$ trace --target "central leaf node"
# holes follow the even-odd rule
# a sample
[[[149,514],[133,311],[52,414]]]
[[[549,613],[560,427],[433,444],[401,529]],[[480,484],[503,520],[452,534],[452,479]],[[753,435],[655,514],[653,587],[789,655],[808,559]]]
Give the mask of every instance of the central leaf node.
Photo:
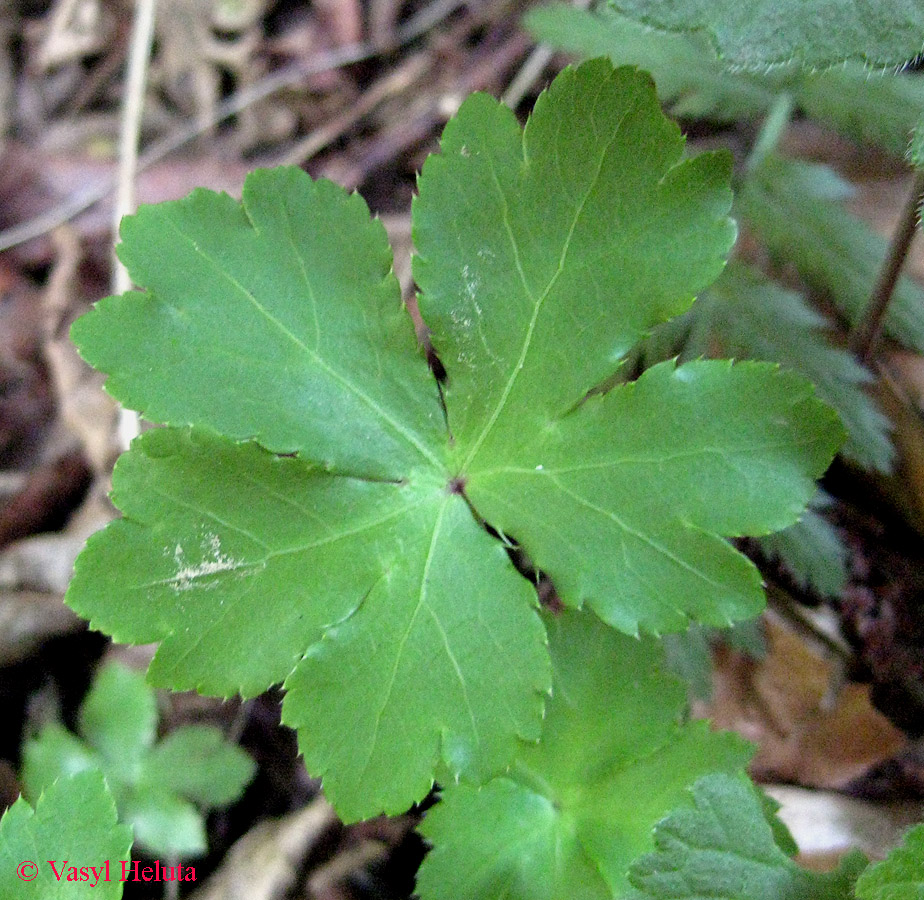
[[[467,480],[464,476],[457,476],[450,479],[447,484],[446,490],[448,494],[456,494],[463,495]]]

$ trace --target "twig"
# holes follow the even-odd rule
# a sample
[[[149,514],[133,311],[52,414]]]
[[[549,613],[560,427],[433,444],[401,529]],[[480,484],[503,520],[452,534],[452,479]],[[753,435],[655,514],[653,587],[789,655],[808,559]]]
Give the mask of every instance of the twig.
[[[137,171],[144,171],[200,135],[251,105],[308,77],[375,57],[381,51],[370,42],[360,42],[321,54],[307,61],[299,60],[242,89],[217,106],[206,120],[185,126],[157,141],[138,157]],[[109,195],[115,187],[115,178],[75,195],[35,218],[0,233],[0,252],[40,236],[73,218]],[[463,5],[468,5],[465,0],[434,0],[397,30],[395,49],[407,45]]]
[[[135,11],[128,55],[128,63],[120,132],[117,188],[114,209],[113,235],[117,239],[121,219],[135,210],[135,182],[138,165],[138,148],[148,68],[153,40],[156,0],[136,0]],[[135,411],[122,408],[119,413],[118,428],[120,442],[124,450],[140,432],[140,419]],[[112,289],[116,295],[131,289],[132,281],[126,269],[113,250]]]
[[[387,99],[401,93],[421,80],[429,69],[429,61],[425,53],[413,57],[398,69],[384,76],[367,89],[355,104],[314,130],[274,160],[260,162],[258,167],[281,165],[297,165],[309,160]]]
[[[554,55],[554,50],[547,46],[541,45],[534,48],[518,71],[501,97],[501,102],[515,110],[523,97],[541,75]]]
[[[501,98],[501,102],[514,110],[542,73],[555,54],[555,49],[545,45],[539,45],[533,49],[512,80]],[[572,5],[580,9],[589,8],[590,0],[574,0]]]
[[[916,230],[921,204],[924,199],[924,172],[917,171],[915,175],[912,187],[905,204],[898,229],[893,236],[883,265],[867,306],[850,335],[849,347],[863,364],[870,364],[881,333],[886,313]]]

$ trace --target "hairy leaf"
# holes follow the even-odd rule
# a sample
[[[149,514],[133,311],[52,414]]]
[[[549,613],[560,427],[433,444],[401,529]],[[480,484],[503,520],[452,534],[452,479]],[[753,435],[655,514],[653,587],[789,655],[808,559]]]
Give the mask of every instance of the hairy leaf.
[[[729,64],[762,70],[768,65],[796,61],[810,67],[834,65],[850,59],[860,60],[873,66],[900,66],[917,56],[924,45],[924,8],[915,0],[823,0],[809,4],[798,0],[650,0],[611,0],[616,9],[648,25],[672,31],[703,31],[711,38],[720,54]]]
[[[924,114],[916,123],[912,133],[911,143],[908,149],[908,156],[911,163],[916,169],[920,170],[924,169]]]
[[[891,852],[886,859],[871,866],[863,872],[857,882],[856,893],[858,900],[924,900],[924,823],[911,829],[906,835],[902,845]]]
[[[699,779],[692,789],[695,808],[680,808],[655,827],[654,840],[657,850],[632,864],[629,879],[639,892],[638,896],[660,900],[701,900],[706,897],[727,900],[754,900],[758,898],[785,898],[789,900],[851,900],[854,879],[865,861],[859,856],[848,857],[836,873],[820,874],[800,869],[778,846],[763,804],[754,787],[742,776],[712,774]]]
[[[650,73],[655,81],[659,97],[676,117],[709,118],[724,122],[763,114],[772,106],[776,93],[799,79],[801,73],[778,69],[770,73],[732,72],[719,61],[708,41],[698,34],[674,34],[655,31],[604,6],[590,11],[564,2],[534,6],[526,15],[524,24],[540,41],[585,57],[608,55],[615,65],[634,65]]]
[[[650,848],[653,824],[682,799],[685,789],[703,772],[736,770],[745,764],[750,753],[742,741],[730,733],[711,733],[704,722],[680,724],[685,704],[685,687],[660,670],[660,651],[654,640],[635,640],[611,631],[591,614],[568,611],[547,620],[556,681],[538,745],[522,744],[509,773],[482,786],[452,785],[445,787],[440,804],[428,813],[420,830],[434,846],[421,867],[418,886],[422,900],[552,900],[575,897],[590,900],[621,896],[627,887],[626,873],[632,860]]]
[[[783,527],[794,520],[838,442],[838,428],[804,382],[761,364],[702,363],[657,369],[637,383],[583,403],[586,393],[614,374],[626,352],[650,327],[684,309],[720,270],[731,241],[729,158],[720,153],[684,160],[681,134],[661,113],[649,78],[598,60],[563,73],[539,100],[524,133],[510,111],[484,94],[468,99],[445,131],[441,154],[426,163],[413,213],[422,308],[446,372],[445,411],[399,306],[381,227],[370,223],[359,199],[290,169],[251,175],[241,204],[206,191],[141,213],[123,227],[123,257],[145,293],[104,300],[74,330],[86,356],[109,374],[109,391],[171,427],[143,435],[116,467],[113,496],[124,516],[88,543],[68,595],[69,604],[120,641],[161,643],[149,673],[158,685],[251,695],[284,681],[284,720],[297,728],[305,760],[346,819],[399,810],[424,797],[436,777],[480,782],[503,770],[521,741],[538,737],[551,668],[533,586],[516,572],[496,532],[509,532],[551,576],[569,605],[587,601],[623,630],[683,628],[691,616],[723,622],[755,612],[762,601],[757,572],[722,538]]]
[[[851,323],[856,321],[868,302],[886,251],[886,242],[867,225],[846,211],[840,202],[851,190],[827,167],[770,156],[753,172],[736,198],[736,208],[774,255],[792,262],[804,278],[826,293]],[[897,284],[884,323],[886,333],[916,352],[924,352],[924,289],[905,276]]]
[[[7,900],[35,898],[39,900],[89,900],[118,900],[122,895],[120,860],[128,860],[132,841],[131,831],[127,826],[118,824],[115,804],[99,771],[88,771],[58,779],[39,797],[34,809],[21,797],[6,811],[0,823],[0,898]],[[105,860],[110,860],[110,880],[101,879],[101,872],[79,872],[81,867],[95,866],[98,871]],[[64,865],[78,869],[74,876],[79,879],[85,874],[85,880],[68,880]],[[48,860],[53,860],[62,878],[58,880]]]
[[[839,597],[846,583],[848,575],[848,550],[837,531],[820,512],[831,500],[820,490],[806,511],[798,522],[784,530],[760,539],[760,545],[763,552],[782,561],[800,586],[810,588],[822,596]]]
[[[897,156],[905,155],[909,132],[924,112],[924,78],[915,72],[873,72],[859,63],[848,63],[829,70],[808,70],[796,64],[753,71],[730,67],[718,59],[704,34],[663,32],[651,29],[605,6],[589,11],[562,2],[533,7],[525,16],[525,24],[541,41],[587,58],[605,53],[617,65],[636,65],[652,74],[661,100],[679,118],[704,118],[724,122],[758,117],[769,112],[780,93],[786,90],[807,114],[861,143],[875,143]]]
[[[890,422],[863,388],[873,380],[872,374],[843,349],[832,345],[824,336],[825,319],[811,308],[799,294],[784,289],[743,265],[731,265],[710,289],[706,308],[700,311],[713,338],[719,341],[722,355],[775,361],[805,376],[814,384],[820,397],[837,411],[847,431],[847,439],[841,453],[863,466],[889,472],[895,453],[889,437]]]

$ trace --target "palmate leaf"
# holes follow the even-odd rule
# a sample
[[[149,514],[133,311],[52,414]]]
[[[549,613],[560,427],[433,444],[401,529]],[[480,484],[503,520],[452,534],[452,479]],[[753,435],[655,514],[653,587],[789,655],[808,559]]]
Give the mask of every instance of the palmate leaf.
[[[801,869],[778,845],[774,832],[774,823],[768,822],[762,801],[754,787],[742,776],[711,774],[699,779],[692,789],[695,808],[679,808],[655,827],[654,838],[657,850],[632,864],[629,879],[638,891],[630,895],[633,900],[704,900],[709,897],[727,900],[756,900],[760,898],[778,898],[788,900],[852,900],[854,880],[866,862],[860,853],[848,856],[836,872],[822,874]]]
[[[916,0],[823,0],[807,3],[801,0],[673,0],[611,0],[617,10],[648,25],[672,31],[703,31],[712,39],[721,57],[731,65],[760,69],[769,65],[795,61],[810,67],[833,65],[849,60],[859,60],[873,66],[901,66],[919,54],[924,46],[924,7]]]
[[[653,639],[634,640],[608,629],[590,613],[569,611],[547,620],[555,678],[539,745],[522,744],[510,772],[480,787],[456,784],[444,788],[441,803],[428,813],[420,829],[434,846],[422,865],[417,886],[422,900],[555,900],[566,898],[598,900],[622,896],[628,888],[626,876],[631,861],[652,847],[652,825],[684,799],[686,788],[704,772],[735,771],[746,764],[751,751],[732,733],[711,733],[704,722],[681,724],[686,693],[681,683],[661,671],[661,651]]]
[[[117,823],[116,806],[99,771],[87,771],[60,778],[38,798],[34,810],[22,797],[4,813],[0,826],[0,900],[65,900],[69,898],[116,900],[122,896],[123,883],[119,881],[120,860],[128,860],[132,841],[130,828]],[[106,860],[110,860],[110,880],[96,880],[96,876],[88,871],[86,881],[57,880],[47,860],[54,860],[60,873],[65,863],[76,868],[91,866],[100,868]],[[26,876],[37,875],[31,882],[18,876],[21,871]],[[32,862],[37,868],[18,868]]]
[[[145,293],[104,300],[73,331],[84,357],[110,375],[108,390],[173,427],[142,436],[116,467],[113,497],[125,516],[89,541],[68,594],[70,605],[120,641],[161,643],[149,674],[158,685],[251,695],[285,681],[284,720],[296,727],[307,764],[347,819],[403,809],[426,794],[435,777],[480,782],[502,770],[523,740],[537,739],[552,672],[535,594],[483,523],[510,534],[553,577],[567,605],[587,603],[627,632],[684,627],[691,616],[722,623],[752,614],[763,602],[756,572],[722,537],[778,529],[794,520],[839,441],[838,427],[804,382],[767,365],[708,362],[656,368],[638,382],[584,403],[585,394],[613,373],[626,351],[653,325],[683,310],[720,270],[731,241],[729,159],[715,154],[684,161],[679,130],[664,119],[647,77],[599,60],[563,73],[538,103],[524,134],[510,111],[482,94],[466,100],[422,174],[413,216],[422,307],[446,371],[445,413],[387,269],[385,231],[362,211],[362,200],[293,170],[254,173],[240,203],[204,192],[142,212],[124,228],[122,256]]]

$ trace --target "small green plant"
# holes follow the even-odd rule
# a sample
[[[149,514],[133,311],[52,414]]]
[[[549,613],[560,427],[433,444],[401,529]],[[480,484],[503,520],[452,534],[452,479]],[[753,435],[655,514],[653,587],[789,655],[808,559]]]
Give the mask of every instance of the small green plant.
[[[254,763],[240,748],[227,742],[219,729],[211,726],[188,725],[176,729],[156,742],[157,719],[156,696],[140,674],[114,662],[101,669],[81,708],[79,720],[79,737],[58,724],[48,725],[25,743],[22,779],[26,798],[36,801],[60,779],[86,770],[102,772],[118,806],[120,820],[131,826],[137,847],[170,858],[202,854],[207,848],[203,812],[235,801],[253,776]]]

